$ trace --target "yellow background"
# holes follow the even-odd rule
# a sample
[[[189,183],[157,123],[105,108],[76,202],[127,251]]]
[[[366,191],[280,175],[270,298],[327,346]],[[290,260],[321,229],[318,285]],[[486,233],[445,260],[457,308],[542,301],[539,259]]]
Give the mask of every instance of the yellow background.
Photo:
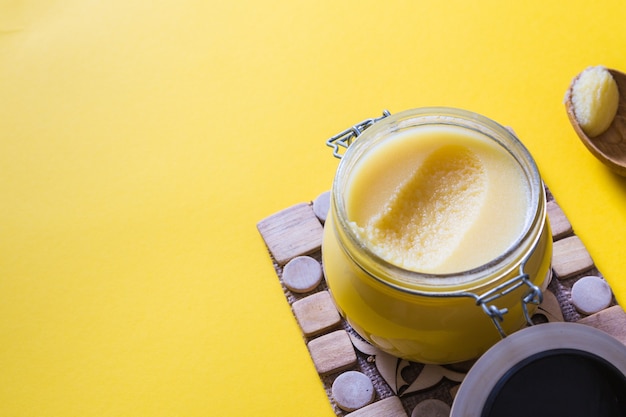
[[[385,1],[274,1],[108,0],[0,0],[0,415],[5,417],[126,416],[333,416],[329,403],[277,280],[256,222],[284,208],[313,198],[329,188],[337,164],[324,140],[361,119],[416,107],[442,105],[470,109],[514,128],[536,159],[545,180],[619,298],[625,301],[626,181],[611,174],[585,150],[570,126],[561,101],[572,78],[586,66],[601,64],[626,71],[626,3],[622,1]]]

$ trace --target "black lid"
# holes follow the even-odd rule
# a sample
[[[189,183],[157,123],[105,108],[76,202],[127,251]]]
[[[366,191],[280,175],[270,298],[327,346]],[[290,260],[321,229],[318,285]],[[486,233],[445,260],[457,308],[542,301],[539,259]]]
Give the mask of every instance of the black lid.
[[[571,417],[611,417],[626,416],[626,346],[606,333],[589,326],[573,323],[547,323],[523,329],[500,341],[482,356],[470,370],[457,393],[451,412],[451,417],[515,417],[519,416],[552,417],[561,415]]]

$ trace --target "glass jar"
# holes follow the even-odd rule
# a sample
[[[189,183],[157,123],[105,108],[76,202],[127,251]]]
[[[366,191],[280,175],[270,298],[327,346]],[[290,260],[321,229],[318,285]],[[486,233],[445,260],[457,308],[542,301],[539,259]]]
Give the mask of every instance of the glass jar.
[[[347,147],[338,167],[331,191],[331,205],[325,226],[322,257],[328,287],[339,311],[353,329],[371,344],[392,355],[416,362],[446,364],[476,358],[502,338],[530,323],[530,318],[551,278],[552,239],[547,217],[545,189],[534,161],[527,150],[512,132],[488,118],[463,110],[447,108],[422,108],[384,116],[346,131],[355,133],[342,145]],[[348,196],[355,183],[373,180],[360,178],[360,164],[371,164],[370,157],[383,149],[380,145],[406,134],[436,132],[438,128],[454,130],[483,141],[503,152],[520,168],[527,195],[524,220],[515,236],[502,251],[478,265],[457,271],[423,272],[398,265],[374,249],[365,234],[359,232],[351,215],[351,205],[361,204]],[[395,161],[387,161],[386,172],[391,173],[397,168]],[[491,227],[485,223],[475,227]],[[494,200],[485,204],[499,204]]]

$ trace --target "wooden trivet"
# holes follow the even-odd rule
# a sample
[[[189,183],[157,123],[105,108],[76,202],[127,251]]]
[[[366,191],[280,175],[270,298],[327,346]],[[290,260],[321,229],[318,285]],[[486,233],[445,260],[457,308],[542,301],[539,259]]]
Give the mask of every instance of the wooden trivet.
[[[307,256],[321,263],[321,247],[323,227],[328,209],[328,191],[311,202],[294,205],[260,221],[257,227],[267,247],[286,298],[302,331],[302,336],[334,410],[338,416],[363,417],[383,416],[390,417],[408,417],[420,413],[419,409],[435,406],[440,410],[451,405],[461,381],[472,365],[473,361],[445,366],[416,363],[397,358],[379,350],[362,339],[337,312],[330,298],[325,280],[309,291],[291,291],[282,279],[284,267],[295,258]],[[546,189],[547,203],[554,244],[552,267],[554,274],[543,301],[532,318],[535,323],[554,321],[578,322],[601,329],[626,344],[626,315],[613,296],[608,307],[592,314],[584,314],[577,310],[572,294],[573,285],[583,277],[592,276],[604,279],[579,237],[575,234],[571,224],[547,187]],[[346,400],[344,394],[335,399],[332,385],[352,378],[337,378],[348,372],[358,372],[370,379],[374,393],[361,392]],[[335,392],[346,392],[341,387],[335,386]],[[370,386],[365,384],[363,390]]]

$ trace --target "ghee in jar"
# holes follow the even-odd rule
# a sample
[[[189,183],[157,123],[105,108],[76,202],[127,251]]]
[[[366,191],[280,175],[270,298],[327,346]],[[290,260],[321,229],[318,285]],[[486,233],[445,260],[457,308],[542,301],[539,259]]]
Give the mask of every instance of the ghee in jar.
[[[382,258],[398,266],[418,272],[433,273],[450,273],[468,270],[486,263],[506,250],[520,235],[530,216],[526,210],[530,193],[522,170],[511,155],[492,141],[487,141],[478,134],[455,126],[430,126],[425,128],[406,131],[380,144],[355,166],[352,180],[346,190],[346,206],[351,225],[363,242]]]
[[[425,363],[451,363],[477,357],[500,338],[496,327],[470,294],[480,295],[519,275],[521,265],[534,284],[543,289],[547,286],[550,268],[551,238],[545,212],[545,194],[536,166],[527,151],[512,133],[489,119],[462,110],[439,108],[413,110],[391,116],[366,130],[347,151],[341,162],[333,185],[330,214],[326,222],[323,250],[323,260],[328,286],[339,310],[353,328],[369,342],[393,355]],[[502,326],[510,333],[524,326],[525,318],[521,301],[527,288],[520,286],[493,301],[507,311]]]

